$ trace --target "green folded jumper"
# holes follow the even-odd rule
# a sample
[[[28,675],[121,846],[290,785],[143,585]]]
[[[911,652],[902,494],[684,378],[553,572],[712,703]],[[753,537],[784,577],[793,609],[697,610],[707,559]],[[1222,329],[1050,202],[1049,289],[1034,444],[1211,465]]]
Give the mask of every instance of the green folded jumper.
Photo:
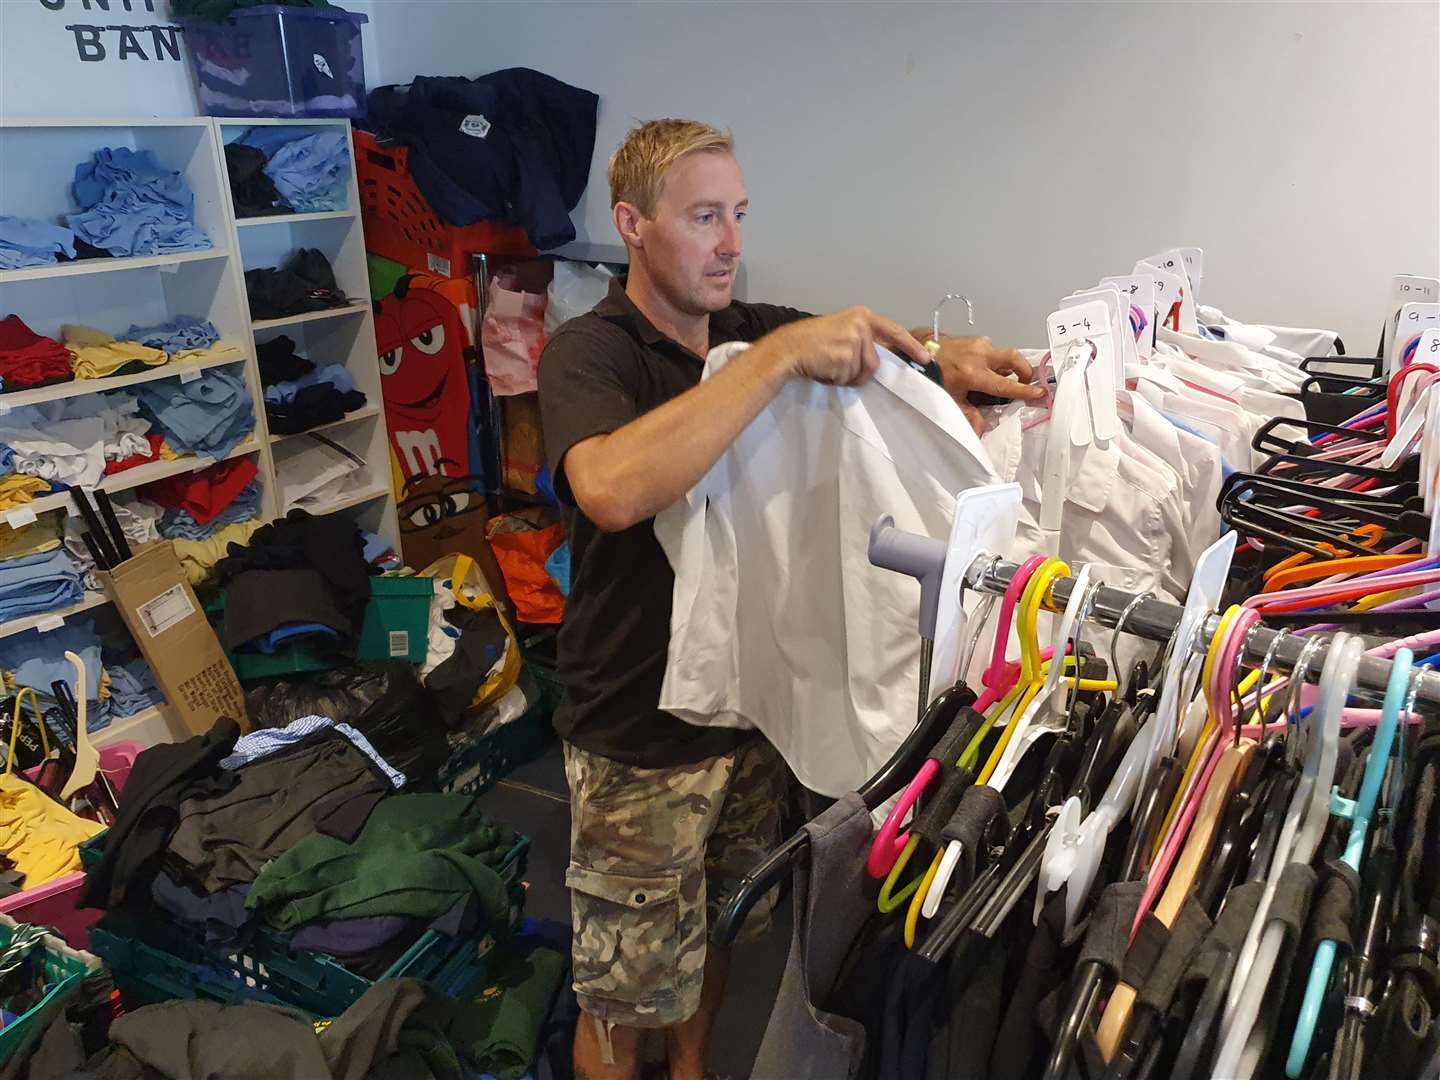
[[[496,871],[519,840],[515,832],[495,822],[476,806],[474,797],[461,794],[419,793],[389,795],[378,803],[358,836],[351,844],[319,833],[310,835],[263,868],[251,889],[245,905],[261,912],[269,923],[285,931],[313,922],[386,915],[436,918],[450,911],[457,902],[473,897],[489,931],[502,938],[508,933],[511,907],[506,884]]]

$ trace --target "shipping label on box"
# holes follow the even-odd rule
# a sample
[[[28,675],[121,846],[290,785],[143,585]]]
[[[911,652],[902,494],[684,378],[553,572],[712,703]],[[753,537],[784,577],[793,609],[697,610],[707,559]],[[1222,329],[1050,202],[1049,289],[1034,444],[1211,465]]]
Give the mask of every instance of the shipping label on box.
[[[234,720],[243,731],[248,731],[242,688],[185,576],[171,544],[164,540],[146,547],[111,571],[97,573],[108,595],[119,611],[171,706],[177,711],[190,733],[205,734],[221,716]]]

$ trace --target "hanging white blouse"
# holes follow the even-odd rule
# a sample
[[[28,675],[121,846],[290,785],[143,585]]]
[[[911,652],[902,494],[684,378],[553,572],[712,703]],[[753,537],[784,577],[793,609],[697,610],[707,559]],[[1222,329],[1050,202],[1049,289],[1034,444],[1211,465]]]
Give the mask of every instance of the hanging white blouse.
[[[793,379],[743,432],[689,495],[657,516],[655,531],[675,571],[670,647],[659,706],[690,723],[758,729],[775,745],[802,783],[825,796],[840,796],[875,773],[914,725],[919,681],[919,582],[869,564],[869,529],[881,515],[892,515],[897,528],[940,539],[948,536],[957,492],[997,480],[988,457],[959,408],[944,390],[883,349],[879,371],[863,388],[839,388]],[[703,377],[708,378],[747,346],[735,342],[710,351]]]

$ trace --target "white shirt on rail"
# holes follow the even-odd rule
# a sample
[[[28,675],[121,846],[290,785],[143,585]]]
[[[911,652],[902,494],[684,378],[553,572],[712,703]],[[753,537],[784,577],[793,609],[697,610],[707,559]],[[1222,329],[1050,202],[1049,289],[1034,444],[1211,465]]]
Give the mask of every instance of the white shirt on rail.
[[[693,724],[757,728],[774,744],[803,784],[829,797],[853,790],[876,772],[915,724],[919,676],[919,582],[868,563],[869,529],[882,514],[892,515],[898,528],[942,539],[948,535],[957,492],[996,481],[995,470],[963,414],[944,390],[883,349],[879,372],[864,388],[836,388],[793,379],[746,429],[688,496],[657,516],[655,531],[676,573],[671,638],[660,707]],[[703,376],[708,378],[748,346],[732,342],[710,351]]]

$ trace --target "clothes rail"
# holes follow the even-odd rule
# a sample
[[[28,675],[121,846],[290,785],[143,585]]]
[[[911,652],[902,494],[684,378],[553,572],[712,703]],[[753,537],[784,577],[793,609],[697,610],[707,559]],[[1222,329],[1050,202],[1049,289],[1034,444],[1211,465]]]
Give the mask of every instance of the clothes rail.
[[[1168,642],[1179,624],[1183,608],[1166,601],[1107,586],[1098,587],[1088,618],[1112,629],[1124,618],[1122,632],[1161,643]],[[1272,630],[1262,626],[1247,635],[1240,661],[1250,667],[1260,667],[1273,647],[1269,670],[1284,674],[1294,670],[1307,644],[1318,639],[1304,674],[1308,681],[1318,681],[1334,634],[1299,635],[1285,630]],[[1004,594],[1018,568],[1017,564],[982,556],[977,557],[965,575],[965,587],[989,594]],[[1378,699],[1383,699],[1391,670],[1391,661],[1366,655],[1361,661],[1357,679],[1358,689]],[[1440,674],[1417,669],[1415,676],[1416,700],[1440,707]],[[1057,578],[1043,602],[1047,610],[1062,611],[1070,599],[1074,578]],[[1204,620],[1189,647],[1204,654],[1219,627],[1220,616],[1213,613]]]

